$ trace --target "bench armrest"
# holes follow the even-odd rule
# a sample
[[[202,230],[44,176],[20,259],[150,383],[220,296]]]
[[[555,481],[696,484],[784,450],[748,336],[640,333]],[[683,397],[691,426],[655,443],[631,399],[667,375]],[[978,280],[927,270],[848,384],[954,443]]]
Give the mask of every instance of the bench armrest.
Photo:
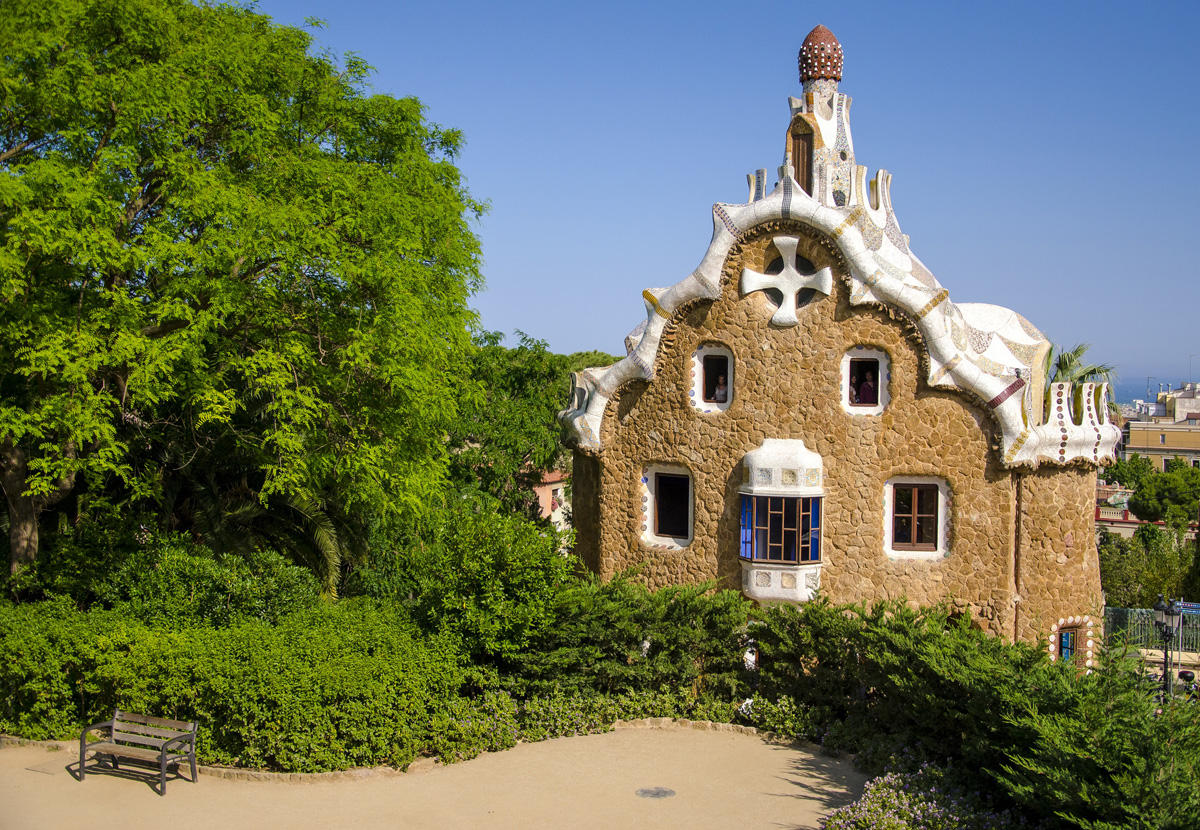
[[[107,728],[111,734],[113,728],[114,722],[112,719],[106,721],[94,724],[83,729],[80,735],[80,740],[81,744],[85,742],[88,734],[94,730],[98,730],[103,728]]]
[[[195,736],[192,732],[168,740],[164,742],[161,748],[164,754],[175,744],[179,744],[181,747],[190,743],[194,752],[194,740]]]

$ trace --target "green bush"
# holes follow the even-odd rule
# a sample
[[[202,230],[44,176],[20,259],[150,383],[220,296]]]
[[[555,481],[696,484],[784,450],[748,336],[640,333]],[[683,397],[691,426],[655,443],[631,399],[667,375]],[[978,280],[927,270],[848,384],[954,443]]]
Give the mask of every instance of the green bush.
[[[799,608],[784,606],[771,609],[755,632],[759,647],[761,674],[760,696],[773,700],[790,697],[805,712],[810,737],[832,748],[858,752],[860,764],[870,773],[883,773],[893,757],[905,753],[913,761],[962,759],[975,768],[996,767],[1003,761],[1003,748],[1017,739],[1002,718],[1028,697],[1043,701],[1072,676],[1071,670],[1048,660],[1043,650],[1026,643],[1011,644],[971,627],[966,619],[953,617],[942,607],[914,610],[901,602],[881,602],[872,608],[835,606],[820,598]]]
[[[519,700],[504,691],[492,690],[477,697],[453,699],[434,715],[429,752],[448,762],[468,759],[482,752],[506,750],[519,742],[528,742],[611,731],[614,721],[658,717],[730,720],[736,704],[716,701],[692,701],[687,693],[641,692],[616,695],[558,693]]]
[[[713,591],[711,585],[665,588],[656,592],[619,577],[608,582],[582,582],[558,595],[552,608],[554,624],[542,629],[510,681],[521,696],[544,695],[557,693],[618,695],[642,692],[683,692],[692,702],[706,697],[730,700],[746,695],[743,657],[746,637],[742,634],[751,605],[734,591]]]
[[[406,617],[362,599],[290,614],[274,626],[255,621],[223,629],[152,629],[115,611],[96,610],[81,614],[64,601],[24,606],[0,605],[0,730],[34,738],[73,738],[81,725],[109,718],[116,707],[199,722],[198,754],[204,762],[296,771],[315,771],[378,764],[405,765],[430,745],[434,711],[458,694],[464,675],[452,638],[423,638]]]
[[[990,637],[940,608],[913,610],[895,601],[872,607],[836,607],[819,599],[800,608],[772,608],[755,632],[760,650],[762,707],[757,698],[747,714],[753,722],[820,740],[828,747],[856,752],[856,762],[871,773],[912,771],[924,763],[953,764],[974,789],[1049,825],[1103,829],[1180,827],[1200,810],[1200,720],[1192,703],[1158,704],[1140,666],[1131,656],[1106,654],[1097,669],[1087,674],[1074,665],[1051,661],[1040,647]],[[887,826],[944,826],[915,823]]]
[[[124,566],[96,588],[97,597],[105,606],[118,609],[152,625],[167,627],[210,625],[225,626],[250,618],[272,623],[293,612],[313,606],[319,598],[319,583],[311,572],[272,550],[255,549],[244,553],[218,554],[177,535],[153,540],[125,561]]]
[[[273,550],[253,549],[243,553],[217,553],[183,535],[140,532],[136,536],[86,530],[74,537],[61,537],[53,550],[40,557],[34,570],[23,578],[18,594],[28,597],[68,595],[81,609],[96,606],[116,609],[148,624],[165,627],[224,626],[250,619],[272,622],[289,613],[312,606],[319,597],[319,585],[311,572]]]
[[[516,516],[508,515],[458,502],[444,514],[427,542],[411,541],[394,552],[374,550],[370,565],[351,579],[346,590],[405,604],[427,632],[453,633],[476,662],[506,664],[521,657],[530,641],[552,621],[551,608],[559,592],[572,581],[574,561],[560,551],[560,537],[551,529]]]
[[[1007,763],[992,771],[1010,796],[1029,813],[1062,824],[1098,830],[1125,828],[1181,828],[1193,826],[1200,811],[1200,715],[1195,704],[1178,698],[1164,706],[1157,699],[1157,686],[1149,681],[1139,663],[1126,654],[1103,654],[1099,670],[1077,679],[1048,700],[1032,697],[1005,717],[1013,733],[1024,738],[1006,746]]]

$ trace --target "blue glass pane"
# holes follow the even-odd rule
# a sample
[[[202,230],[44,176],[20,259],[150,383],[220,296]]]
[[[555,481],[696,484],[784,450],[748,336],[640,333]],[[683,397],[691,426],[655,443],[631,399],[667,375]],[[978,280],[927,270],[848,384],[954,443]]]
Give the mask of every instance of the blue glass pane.
[[[814,530],[819,529],[820,525],[820,519],[821,499],[818,497],[807,499],[811,513],[811,523]]]
[[[1061,659],[1069,659],[1074,656],[1075,648],[1075,632],[1069,630],[1059,632],[1059,651]]]
[[[752,496],[742,495],[742,502],[740,535],[740,555],[748,559],[752,557]]]

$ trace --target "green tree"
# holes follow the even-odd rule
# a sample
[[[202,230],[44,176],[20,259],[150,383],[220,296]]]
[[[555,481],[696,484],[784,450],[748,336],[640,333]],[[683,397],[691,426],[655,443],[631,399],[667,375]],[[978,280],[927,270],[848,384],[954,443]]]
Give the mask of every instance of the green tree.
[[[556,415],[567,403],[570,373],[584,367],[616,362],[616,358],[601,352],[582,352],[564,356],[550,352],[546,343],[517,331],[518,345],[514,348],[504,347],[502,332],[482,332],[475,336],[476,349],[471,358],[471,385],[460,407],[461,415],[451,435],[451,478],[460,489],[478,488],[498,499],[505,510],[537,518],[540,510],[534,489],[547,471],[568,467]]]
[[[312,54],[309,35],[243,8],[195,6],[184,0],[51,0],[5,3],[0,24],[0,295],[0,474],[9,518],[10,570],[20,570],[38,555],[38,515],[60,500],[170,499],[171,479],[194,463],[241,471],[251,499],[380,514],[386,522],[419,514],[446,477],[446,433],[453,425],[470,347],[468,296],[478,284],[478,245],[468,222],[482,207],[469,196],[453,163],[461,136],[425,123],[419,101],[365,93],[368,68],[359,58]]]
[[[1117,607],[1150,608],[1158,595],[1196,597],[1194,543],[1186,541],[1180,534],[1152,525],[1139,526],[1132,538],[1126,539],[1101,528],[1098,549],[1101,580],[1107,605]]]
[[[564,458],[556,414],[567,398],[567,358],[548,352],[547,344],[518,331],[519,343],[516,348],[505,348],[501,332],[481,332],[474,337],[477,348],[471,358],[471,378],[474,383],[460,406],[461,415],[451,434],[451,473],[453,482],[461,489],[479,488],[499,500],[505,510],[537,518],[538,504],[534,489],[541,481],[544,473],[559,466]]]
[[[1197,511],[1200,506],[1200,469],[1169,462],[1164,472],[1154,472],[1144,477],[1130,499],[1129,508],[1140,519],[1153,522],[1162,521],[1182,532],[1191,523],[1196,521]]]
[[[1135,490],[1139,487],[1144,480],[1155,472],[1150,459],[1135,453],[1127,459],[1119,459],[1111,465],[1100,469],[1100,476],[1104,481]]]

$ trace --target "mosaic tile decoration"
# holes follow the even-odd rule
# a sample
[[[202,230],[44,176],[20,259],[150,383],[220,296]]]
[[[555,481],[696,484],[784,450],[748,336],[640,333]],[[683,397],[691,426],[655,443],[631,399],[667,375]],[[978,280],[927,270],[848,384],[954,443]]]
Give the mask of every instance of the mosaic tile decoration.
[[[1050,409],[1037,424],[1033,408],[1043,381],[1042,361],[1050,342],[1025,318],[1010,309],[983,303],[957,303],[910,249],[908,237],[901,233],[890,197],[891,175],[880,169],[868,183],[865,167],[855,165],[848,113],[851,98],[836,90],[836,80],[806,81],[803,99],[789,98],[793,118],[805,117],[819,137],[813,160],[814,194],[810,197],[793,178],[791,162],[786,156],[774,189],[764,196],[762,173],[752,176],[750,197],[746,204],[716,204],[713,208],[713,234],[707,252],[692,274],[671,287],[644,291],[646,318],[626,339],[627,357],[612,366],[584,370],[572,376],[573,389],[568,409],[559,414],[570,442],[585,450],[599,450],[600,423],[607,403],[614,391],[633,378],[652,380],[662,332],[676,311],[699,299],[718,300],[722,267],[734,243],[760,225],[788,218],[830,237],[848,265],[851,304],[885,306],[905,316],[919,329],[927,354],[929,385],[963,392],[988,405],[1001,433],[1001,457],[1005,466],[1036,466],[1041,463],[1066,464],[1080,459],[1095,464],[1112,458],[1121,433],[1107,418],[1108,385],[1082,384],[1080,390],[1055,388]],[[776,324],[794,324],[795,303],[785,301]],[[743,276],[742,293],[767,287],[792,287],[757,285]]]

